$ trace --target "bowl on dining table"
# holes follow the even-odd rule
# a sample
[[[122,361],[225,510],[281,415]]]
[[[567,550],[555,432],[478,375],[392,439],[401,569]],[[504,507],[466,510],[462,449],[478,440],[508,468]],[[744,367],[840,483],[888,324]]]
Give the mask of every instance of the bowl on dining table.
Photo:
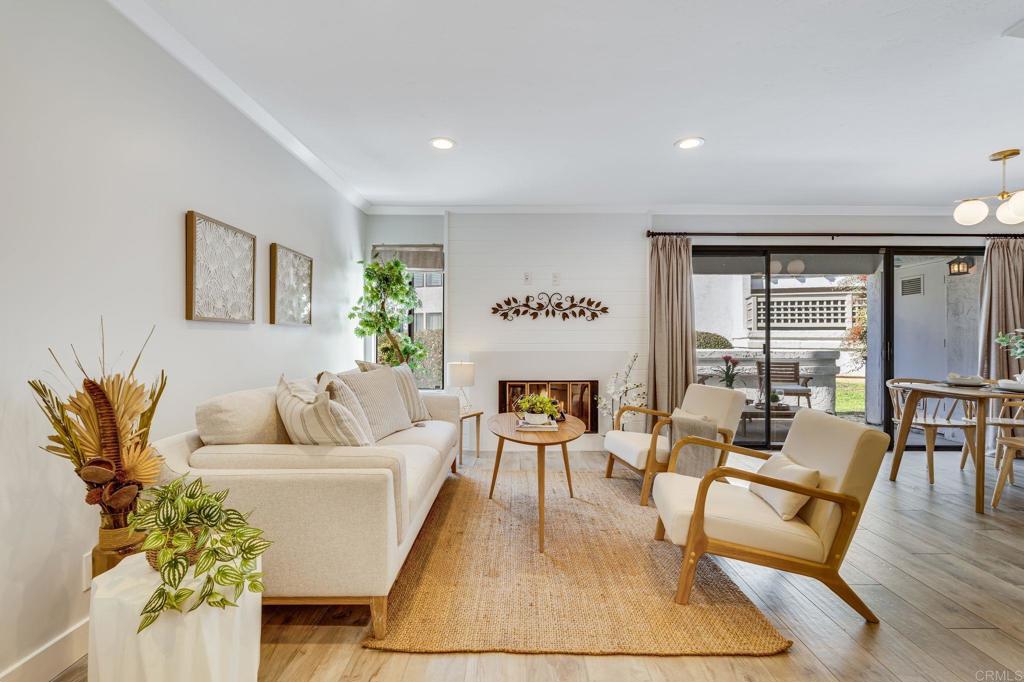
[[[1000,379],[998,383],[999,388],[1010,391],[1024,393],[1024,382],[1007,379]]]
[[[948,385],[958,387],[970,387],[975,388],[985,386],[985,381],[979,376],[965,376],[954,373],[950,373],[947,377],[946,382]]]

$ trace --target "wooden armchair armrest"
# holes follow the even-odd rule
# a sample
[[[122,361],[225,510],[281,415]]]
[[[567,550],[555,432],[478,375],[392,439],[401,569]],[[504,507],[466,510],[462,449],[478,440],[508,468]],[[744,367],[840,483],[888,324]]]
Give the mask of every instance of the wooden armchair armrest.
[[[651,437],[644,471],[649,471],[656,461],[658,441],[662,429],[666,427],[671,427],[671,418],[660,418],[655,423],[652,429]]]
[[[684,447],[691,444],[696,445],[701,445],[717,449],[753,457],[760,459],[770,459],[770,454],[736,445],[729,442],[720,442],[694,436],[688,436],[679,440],[674,444],[670,454],[667,471],[671,472],[675,471],[680,451]],[[720,433],[724,432],[729,433],[731,439],[731,431],[727,429],[719,429]]]
[[[809,375],[805,375],[801,374],[798,379],[799,385],[806,388],[813,379],[813,376]]]
[[[665,418],[670,417],[669,413],[666,412],[638,406],[621,406],[616,413],[613,423],[613,430],[620,430],[621,426],[621,421],[622,415],[626,412],[637,412],[658,417]]]
[[[810,487],[744,470],[722,466],[711,470],[702,479],[694,502],[694,506],[687,538],[701,538],[701,543],[707,543],[704,528],[705,509],[708,491],[715,481],[728,477],[740,479],[832,502],[840,506],[842,510],[842,517],[824,564],[837,568],[843,557],[852,537],[856,517],[860,510],[861,504],[859,500],[849,495]]]

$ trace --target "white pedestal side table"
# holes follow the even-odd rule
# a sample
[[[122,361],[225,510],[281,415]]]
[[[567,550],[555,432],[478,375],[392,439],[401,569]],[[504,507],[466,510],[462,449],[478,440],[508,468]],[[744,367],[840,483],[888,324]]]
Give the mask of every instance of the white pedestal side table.
[[[143,554],[137,554],[126,558],[115,568],[93,579],[90,610],[88,672],[88,682],[256,682],[259,663],[262,595],[245,591],[240,598],[237,607],[215,608],[205,605],[190,613],[164,611],[156,622],[140,633],[136,633],[142,609],[159,583],[159,575],[150,568]],[[198,591],[202,582],[192,581],[190,569],[189,576],[181,585]]]

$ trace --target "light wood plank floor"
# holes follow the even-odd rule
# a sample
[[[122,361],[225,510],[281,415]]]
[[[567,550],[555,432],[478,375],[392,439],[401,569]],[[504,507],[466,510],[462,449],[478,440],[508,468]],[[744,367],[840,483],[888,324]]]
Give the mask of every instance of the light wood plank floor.
[[[937,452],[936,485],[928,486],[923,453],[908,452],[897,483],[889,483],[887,457],[842,574],[881,619],[879,626],[868,625],[823,587],[810,580],[728,560],[717,560],[733,579],[795,645],[787,654],[766,658],[720,657],[602,657],[489,654],[418,655],[363,650],[358,644],[367,632],[369,614],[365,607],[266,607],[264,613],[260,674],[261,680],[415,682],[423,680],[498,681],[659,682],[682,679],[967,681],[1024,679],[1024,489],[1007,487],[1000,510],[980,517],[973,512],[973,470],[959,471],[959,452]],[[573,470],[603,470],[604,456],[597,452],[572,454]],[[501,469],[533,468],[533,454],[507,453]],[[84,659],[56,679],[62,682],[85,681]],[[468,453],[464,465],[491,468],[494,454],[477,459]],[[546,462],[550,471],[563,466],[556,450]],[[1024,466],[1018,461],[1018,480],[1024,481]],[[990,457],[988,481],[996,479]],[[736,457],[730,464],[741,465],[745,458]],[[550,533],[549,542],[558,542],[557,533]],[[616,476],[633,476],[617,468]]]

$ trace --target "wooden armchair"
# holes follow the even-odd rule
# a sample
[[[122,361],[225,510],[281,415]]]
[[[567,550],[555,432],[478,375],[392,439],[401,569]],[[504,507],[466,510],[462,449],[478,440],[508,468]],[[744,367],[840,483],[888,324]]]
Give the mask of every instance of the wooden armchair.
[[[683,546],[682,563],[675,602],[688,603],[699,559],[705,554],[713,554],[817,578],[868,621],[875,623],[878,619],[838,574],[889,443],[889,437],[882,432],[819,411],[804,410],[797,413],[782,450],[795,463],[820,471],[819,488],[813,488],[731,467],[719,466],[700,479],[667,472],[655,479],[653,493],[659,516],[654,538]],[[745,487],[719,482],[728,476],[803,495],[811,498],[792,520],[783,520],[769,504]],[[747,448],[690,437],[675,443],[667,466],[673,470],[682,448],[689,444],[713,445],[727,451],[766,460],[772,455]]]
[[[605,435],[605,448],[608,452],[605,476],[611,478],[616,460],[643,476],[640,504],[647,507],[655,474],[668,470],[670,447],[671,415],[666,412],[641,407],[623,406],[617,411],[612,430]],[[716,424],[719,436],[724,443],[731,443],[745,402],[744,394],[740,391],[692,383],[687,389],[680,410],[684,415],[707,418]],[[624,431],[620,428],[622,417],[627,412],[635,412],[657,417],[650,434]],[[725,451],[719,456],[719,463],[724,463]]]

